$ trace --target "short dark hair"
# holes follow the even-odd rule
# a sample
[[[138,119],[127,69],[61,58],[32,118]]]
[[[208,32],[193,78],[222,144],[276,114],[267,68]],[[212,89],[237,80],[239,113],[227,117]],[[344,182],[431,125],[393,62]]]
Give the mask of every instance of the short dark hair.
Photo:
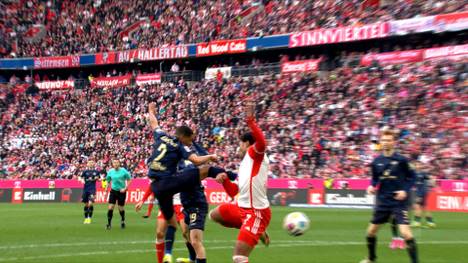
[[[240,138],[242,142],[246,142],[248,141],[252,146],[255,142],[255,139],[252,134],[252,133],[249,132],[242,134]]]
[[[189,127],[184,125],[176,128],[176,136],[178,137],[180,136],[185,137],[189,137],[193,135],[194,133],[192,129]]]

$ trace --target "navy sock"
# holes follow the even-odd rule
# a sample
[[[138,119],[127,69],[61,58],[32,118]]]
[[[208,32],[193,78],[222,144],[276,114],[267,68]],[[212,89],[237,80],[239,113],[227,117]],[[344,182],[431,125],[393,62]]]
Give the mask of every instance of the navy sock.
[[[176,228],[172,226],[168,226],[165,236],[165,254],[172,254],[173,243],[174,241],[175,236]]]
[[[84,217],[87,218],[88,218],[89,215],[88,208],[86,205],[84,208]]]
[[[196,259],[196,253],[193,247],[190,242],[186,242],[186,246],[189,252],[189,259],[193,261],[197,260]]]
[[[408,253],[410,257],[412,263],[418,263],[418,256],[416,243],[414,239],[409,239],[411,240],[406,240],[407,248]]]
[[[198,259],[197,257],[196,262],[197,263],[206,263],[207,262],[206,259]]]
[[[120,211],[121,219],[122,222],[126,221],[125,220],[125,211],[123,210],[124,211]]]
[[[113,210],[108,210],[107,216],[108,218],[108,225],[111,225],[112,218],[113,216]]]
[[[225,169],[218,167],[210,166],[212,167],[209,167],[208,173],[208,177],[215,178],[218,174],[226,172]]]
[[[393,238],[395,238],[399,237],[398,232],[397,225],[395,221],[396,220],[392,220],[391,226],[392,234]]]
[[[376,258],[376,241],[377,241],[376,237],[369,237],[368,235],[367,240],[367,244],[369,255],[369,260],[370,260],[374,261]]]
[[[88,212],[89,218],[92,218],[93,214],[93,213],[94,208],[92,204],[91,206],[89,206]]]

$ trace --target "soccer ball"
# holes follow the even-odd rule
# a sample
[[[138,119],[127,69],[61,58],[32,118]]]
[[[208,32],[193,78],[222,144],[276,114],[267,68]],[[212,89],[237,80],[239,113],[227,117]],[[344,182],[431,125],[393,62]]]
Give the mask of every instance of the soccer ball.
[[[304,213],[300,212],[292,212],[287,215],[284,219],[283,223],[283,227],[290,235],[295,236],[299,236],[304,234],[309,227],[310,221],[309,219]]]

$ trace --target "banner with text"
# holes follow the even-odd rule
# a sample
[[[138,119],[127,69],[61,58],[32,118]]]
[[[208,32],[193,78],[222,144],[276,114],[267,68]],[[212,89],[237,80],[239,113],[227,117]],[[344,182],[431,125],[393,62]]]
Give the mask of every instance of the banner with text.
[[[64,68],[79,67],[80,65],[80,57],[78,56],[63,56],[61,57],[42,57],[34,58],[34,69],[43,69],[60,68]]]
[[[437,31],[441,32],[446,31],[455,31],[464,30],[468,28],[468,12],[462,12],[460,13],[454,13],[437,15],[436,14],[434,23],[435,23],[437,27]]]
[[[123,75],[125,76],[107,77],[100,77],[94,78],[90,81],[91,83],[91,87],[95,88],[98,87],[113,87],[111,88],[117,87],[121,87],[127,85],[129,85],[131,80],[131,75]]]
[[[63,81],[50,81],[36,82],[35,85],[41,90],[59,90],[75,88],[74,87],[75,82],[72,80],[65,80]]]
[[[468,44],[463,45],[449,46],[444,47],[434,48],[425,49],[423,55],[423,60],[438,59],[460,60],[468,57]]]
[[[282,63],[281,68],[281,73],[286,74],[304,72],[313,72],[317,71],[321,60],[319,59],[312,59],[308,60],[303,60],[287,62]]]
[[[400,20],[390,21],[390,33],[393,35],[404,35],[413,33],[417,33],[426,32],[434,30],[434,26],[435,16],[430,16],[428,17],[420,17]]]
[[[327,189],[325,192],[325,204],[330,205],[341,205],[364,206],[373,206],[375,202],[375,195],[368,195],[365,190],[344,190],[346,189],[341,190]]]
[[[361,65],[365,66],[369,66],[375,61],[382,65],[388,65],[399,64],[419,62],[422,61],[423,55],[423,50],[411,50],[409,51],[399,51],[364,55],[361,59]]]
[[[430,193],[427,201],[428,209],[434,211],[439,211],[462,212],[468,212],[468,192],[434,192]]]
[[[319,45],[364,40],[383,38],[390,35],[390,27],[389,23],[385,22],[383,23],[378,23],[360,26],[354,26],[334,28],[324,29],[319,29],[308,31],[294,33],[290,34],[289,47],[295,47]]]
[[[118,63],[123,63],[139,61],[163,60],[168,59],[173,59],[184,58],[188,57],[188,49],[186,45],[181,45],[177,46],[170,46],[157,48],[132,50],[116,52],[114,60]]]
[[[215,41],[207,43],[201,43],[197,44],[196,49],[196,56],[211,56],[223,54],[229,54],[242,53],[247,51],[247,43],[246,45],[247,39],[237,39],[235,40],[223,40]]]
[[[143,74],[137,75],[136,80],[135,78],[136,84],[137,85],[139,86],[148,85],[161,83],[161,74],[159,73],[154,73],[152,74]]]

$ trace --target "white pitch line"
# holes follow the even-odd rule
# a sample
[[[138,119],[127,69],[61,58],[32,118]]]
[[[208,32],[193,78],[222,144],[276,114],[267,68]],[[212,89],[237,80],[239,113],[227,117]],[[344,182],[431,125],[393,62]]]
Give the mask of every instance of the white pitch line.
[[[33,260],[44,259],[61,258],[83,256],[107,255],[110,254],[128,254],[147,253],[154,252],[154,249],[138,249],[134,250],[108,251],[100,251],[84,252],[61,254],[36,256],[20,257],[0,258],[0,262],[15,261]],[[363,245],[366,243],[362,242],[330,242],[324,241],[296,242],[292,243],[287,240],[289,244],[273,244],[269,247],[291,247],[308,246],[312,247],[329,246],[344,246]],[[468,244],[468,241],[425,241],[421,242],[418,242],[418,244],[435,244],[439,245],[460,244]],[[206,250],[216,250],[231,249],[234,247],[233,246],[226,246],[210,247]],[[174,251],[178,251],[185,250],[185,248],[175,248]]]
[[[14,245],[0,246],[0,250],[22,249],[29,248],[48,248],[58,247],[81,246],[85,246],[114,245],[118,245],[122,244],[126,245],[139,244],[146,244],[155,243],[151,240],[134,240],[132,241],[124,241],[90,242],[64,243],[52,243],[32,244]],[[275,242],[286,243],[291,243],[312,242],[305,240],[275,240]],[[204,243],[228,243],[233,242],[236,240],[205,240]],[[185,243],[185,241],[178,240],[180,241],[174,241],[177,243]]]

